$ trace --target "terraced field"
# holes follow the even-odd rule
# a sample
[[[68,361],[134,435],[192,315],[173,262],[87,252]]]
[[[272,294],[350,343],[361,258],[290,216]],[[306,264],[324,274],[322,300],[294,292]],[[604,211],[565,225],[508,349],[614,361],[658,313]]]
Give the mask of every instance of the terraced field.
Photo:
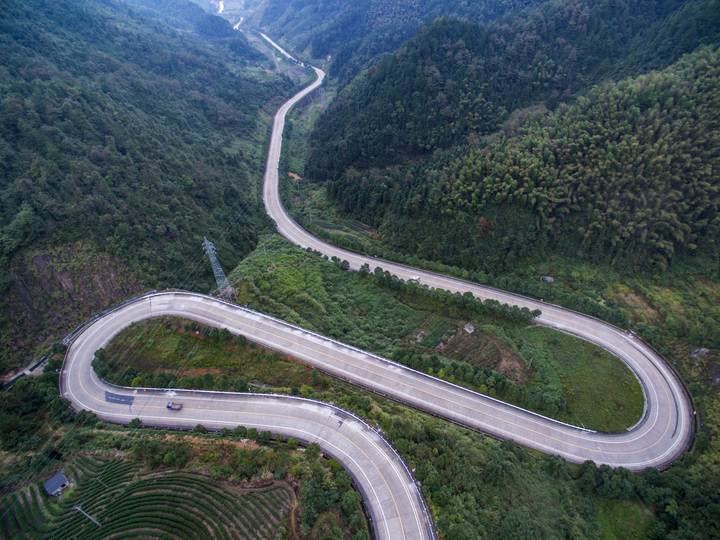
[[[129,538],[192,539],[263,539],[272,537],[279,525],[286,521],[294,497],[290,489],[282,485],[252,491],[228,489],[198,474],[167,472],[143,473],[139,465],[123,459],[100,459],[78,456],[64,471],[69,480],[78,484],[66,492],[59,501],[44,495],[42,482],[37,482],[0,501],[0,537],[18,539],[122,539]],[[75,509],[77,505],[100,523],[100,528]]]

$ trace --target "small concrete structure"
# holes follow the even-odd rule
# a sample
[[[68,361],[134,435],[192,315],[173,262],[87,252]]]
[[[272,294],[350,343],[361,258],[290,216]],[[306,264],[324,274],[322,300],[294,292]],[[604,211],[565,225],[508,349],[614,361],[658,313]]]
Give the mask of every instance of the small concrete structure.
[[[53,496],[57,496],[69,485],[69,481],[67,480],[62,471],[58,473],[44,484],[44,489],[48,494]]]
[[[540,282],[550,282],[550,283],[554,282],[554,278],[550,276],[541,276],[540,280],[542,281]]]
[[[464,330],[469,334],[473,333],[475,329],[475,328],[471,323],[467,323],[464,327]]]

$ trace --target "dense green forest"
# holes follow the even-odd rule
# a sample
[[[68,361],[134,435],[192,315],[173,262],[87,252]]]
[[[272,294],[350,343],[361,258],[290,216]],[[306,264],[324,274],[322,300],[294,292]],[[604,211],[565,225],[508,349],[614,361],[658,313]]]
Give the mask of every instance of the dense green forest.
[[[189,0],[124,0],[124,4],[131,5],[141,16],[161,20],[176,29],[182,31],[193,31],[204,38],[214,40],[225,39],[227,47],[235,54],[234,62],[249,60],[261,62],[266,61],[267,57],[252,47],[242,33],[235,31],[227,20],[219,16],[208,13],[197,4]]]
[[[336,0],[319,4],[313,0],[270,0],[264,12],[260,23],[272,35],[278,35],[296,51],[303,52],[313,58],[321,59],[330,56],[329,75],[339,80],[342,85],[346,84],[371,60],[396,49],[415,34],[424,21],[444,16],[485,22],[499,19],[505,15],[542,4],[541,0],[513,0],[468,2],[461,0],[391,0],[352,2]]]
[[[348,213],[379,228],[391,246],[470,269],[485,267],[497,274],[547,248],[626,268],[666,269],[670,261],[697,254],[714,258],[720,220],[717,175],[713,174],[720,161],[718,77],[720,64],[716,48],[705,48],[664,71],[596,88],[572,105],[537,113],[507,138],[481,148],[466,146],[424,161],[414,167],[364,170],[347,169],[344,174],[327,182],[327,193]]]
[[[136,259],[144,271],[155,277],[170,264],[183,260],[200,233],[220,236],[228,219],[236,223],[232,253],[235,258],[251,249],[254,196],[247,187],[259,163],[244,154],[238,143],[266,130],[256,112],[292,90],[288,81],[265,83],[245,77],[234,62],[231,44],[222,42],[213,44],[221,52],[213,53],[211,47],[167,27],[138,18],[117,4],[96,12],[90,4],[40,1],[33,3],[8,2],[2,7],[3,57],[3,97],[0,130],[2,154],[2,254],[6,262],[20,248],[43,237],[64,238],[93,237],[111,251]]]
[[[716,42],[720,36],[720,4],[716,1],[670,6],[653,2],[647,6],[621,7],[600,2],[588,4],[563,1],[546,3],[525,15],[516,16],[510,24],[480,25],[455,19],[442,19],[425,25],[412,40],[371,68],[343,93],[316,128],[313,138],[317,153],[309,159],[312,178],[336,177],[350,167],[363,168],[391,165],[466,143],[479,144],[478,138],[496,131],[513,111],[533,105],[552,108],[593,85],[625,74],[636,75],[651,69],[665,68],[700,44]]]
[[[318,3],[311,0],[270,0],[259,23],[295,51],[320,59],[331,56],[328,73],[343,86],[350,82],[362,69],[397,49],[415,34],[424,22],[444,17],[486,24],[495,37],[495,46],[508,54],[501,61],[516,62],[516,55],[530,55],[530,60],[540,50],[554,57],[581,63],[587,77],[598,71],[663,67],[700,44],[712,42],[710,35],[717,35],[718,2],[688,2],[684,0],[633,0],[624,2],[584,0],[580,1],[557,0],[548,2],[538,0],[468,1],[415,0],[411,2],[394,0],[353,2],[333,1]],[[614,65],[619,59],[622,65]]]
[[[585,80],[584,69],[557,62],[538,51],[522,85],[501,74],[520,76],[509,60],[497,66],[500,56],[492,54],[494,35],[474,24],[443,20],[427,25],[414,40],[358,80],[324,116],[313,136],[315,147],[306,164],[309,181],[326,181],[326,192],[343,212],[378,228],[385,244],[394,249],[467,269],[501,273],[547,248],[631,269],[666,269],[670,262],[697,254],[714,257],[717,252],[717,177],[712,174],[718,159],[717,51],[711,47],[699,51],[662,72],[602,85],[567,105],[552,103]],[[480,53],[490,49],[490,59]]]
[[[2,309],[3,359],[19,354],[16,341],[5,333],[33,334],[39,321],[18,318],[21,311],[43,311],[46,300],[39,300],[24,281],[25,268],[19,258],[24,248],[38,249],[71,245],[88,240],[117,263],[110,273],[126,267],[145,287],[175,285],[205,290],[214,282],[210,265],[200,265],[192,275],[176,275],[188,260],[199,260],[203,235],[216,242],[221,263],[230,268],[255,246],[258,231],[267,226],[258,194],[270,117],[295,86],[287,77],[265,75],[266,58],[253,49],[241,32],[227,38],[228,21],[201,13],[194,3],[176,4],[174,14],[194,27],[185,32],[139,15],[126,5],[110,2],[32,0],[4,2],[0,9],[0,286],[4,303],[19,298],[33,308]],[[61,322],[66,332],[81,320]]]

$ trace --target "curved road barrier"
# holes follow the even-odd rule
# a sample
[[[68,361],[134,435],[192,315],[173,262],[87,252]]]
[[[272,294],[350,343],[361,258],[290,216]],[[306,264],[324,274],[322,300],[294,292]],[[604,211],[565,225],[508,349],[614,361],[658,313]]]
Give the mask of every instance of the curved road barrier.
[[[340,461],[357,482],[372,518],[377,538],[389,540],[433,538],[432,523],[412,477],[403,461],[381,435],[358,418],[336,407],[296,397],[213,392],[125,388],[113,386],[99,379],[90,365],[95,351],[104,346],[122,329],[137,321],[167,315],[187,317],[204,324],[228,328],[233,333],[246,335],[251,340],[294,355],[309,362],[318,355],[331,358],[339,344],[273,319],[206,296],[192,293],[160,293],[141,298],[95,320],[73,342],[67,353],[61,381],[61,395],[70,400],[76,410],[84,409],[93,412],[104,421],[125,424],[136,417],[149,426],[191,428],[200,423],[211,429],[232,428],[243,425],[319,444],[325,452]],[[168,410],[167,402],[182,403],[181,410]]]
[[[328,453],[343,463],[360,487],[373,519],[378,539],[433,538],[431,520],[412,477],[403,462],[382,437],[361,420],[335,407],[293,397],[209,392],[168,391],[116,388],[98,379],[91,367],[94,351],[106,345],[121,329],[136,321],[166,315],[179,316],[223,328],[301,360],[331,374],[449,420],[501,438],[511,438],[524,445],[577,462],[588,461],[636,470],[668,464],[682,454],[692,436],[692,411],[682,387],[673,372],[651,348],[617,328],[593,318],[524,297],[343,250],[310,235],[290,218],[279,200],[278,167],[285,113],[297,102],[321,84],[325,73],[314,67],[319,78],[281,107],[274,119],[263,192],[267,213],[276,221],[279,232],[298,245],[347,260],[354,270],[365,264],[381,267],[406,280],[417,276],[422,284],[455,292],[469,292],[482,299],[493,298],[501,302],[543,311],[538,322],[598,344],[619,357],[632,369],[642,385],[646,400],[644,419],[625,434],[607,435],[567,425],[457,386],[289,324],[204,295],[176,292],[150,294],[106,313],[86,326],[68,349],[61,380],[61,393],[78,409],[90,410],[107,422],[126,423],[137,416],[147,425],[190,428],[199,422],[212,430],[241,424],[317,443]],[[182,402],[181,411],[167,410],[167,401]]]
[[[365,263],[373,270],[377,265],[405,280],[412,279],[430,287],[461,293],[470,292],[477,298],[497,300],[502,303],[541,310],[542,314],[537,320],[540,324],[573,334],[601,346],[623,360],[635,374],[642,386],[645,397],[645,409],[641,422],[626,433],[619,435],[594,434],[590,440],[584,430],[567,426],[560,428],[558,423],[544,418],[541,424],[528,425],[512,420],[513,415],[521,415],[516,408],[484,397],[477,398],[484,403],[494,402],[498,410],[502,410],[502,422],[492,417],[476,417],[474,423],[461,422],[503,438],[509,438],[545,452],[558,454],[572,461],[583,461],[587,459],[635,470],[668,464],[681,455],[692,438],[693,412],[682,385],[673,371],[655,351],[636,337],[600,320],[554,305],[457,279],[366,256],[337,247],[312,235],[292,220],[283,206],[279,194],[278,168],[285,112],[306,94],[299,94],[280,109],[273,126],[264,183],[263,195],[267,213],[275,220],[279,233],[302,248],[310,248],[326,255],[348,261],[351,269],[357,270]],[[325,73],[314,67],[319,79],[305,91],[311,91],[322,83]],[[437,414],[458,421],[447,412]]]

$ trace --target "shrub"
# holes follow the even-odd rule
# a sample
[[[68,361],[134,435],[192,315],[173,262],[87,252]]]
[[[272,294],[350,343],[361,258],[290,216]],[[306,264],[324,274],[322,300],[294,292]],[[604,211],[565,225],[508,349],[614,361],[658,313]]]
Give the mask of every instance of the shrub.
[[[66,345],[59,343],[54,343],[52,346],[51,350],[51,354],[64,354],[67,349],[67,345]]]

